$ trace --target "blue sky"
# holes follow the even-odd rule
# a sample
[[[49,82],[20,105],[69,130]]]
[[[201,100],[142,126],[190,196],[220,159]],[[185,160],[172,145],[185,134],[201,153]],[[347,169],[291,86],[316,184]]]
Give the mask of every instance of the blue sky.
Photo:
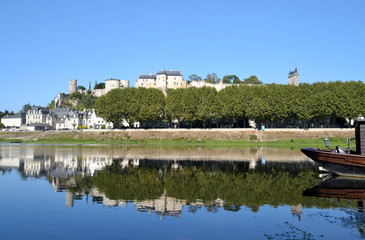
[[[208,73],[216,73],[219,77],[234,74],[242,79],[254,74],[265,83],[287,84],[288,71],[298,68],[300,82],[365,80],[365,13],[365,1],[306,0],[302,1],[267,0],[247,1],[192,1],[188,0],[182,1],[121,1],[79,1],[5,0],[0,2],[0,89],[0,111],[8,110],[19,111],[25,103],[45,106],[55,98],[58,92],[68,92],[68,81],[72,78],[78,79],[78,84],[88,87],[89,83],[102,82],[109,78],[125,79],[130,80],[132,86],[140,73],[158,72],[161,68],[176,70],[181,70],[185,79],[193,73],[204,77]]]

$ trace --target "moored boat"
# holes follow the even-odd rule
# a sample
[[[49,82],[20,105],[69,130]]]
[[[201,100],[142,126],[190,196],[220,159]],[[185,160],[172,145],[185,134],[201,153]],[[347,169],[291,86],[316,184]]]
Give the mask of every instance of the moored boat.
[[[323,167],[328,170],[338,175],[351,176],[361,177],[365,177],[365,156],[351,153],[338,153],[335,151],[325,150],[321,150],[317,148],[302,148],[301,151],[310,158]]]
[[[313,160],[324,168],[338,175],[349,176],[361,177],[365,177],[365,120],[356,120],[354,124],[355,126],[356,151],[352,151],[350,145],[350,139],[348,139],[348,147],[345,149],[341,149],[337,145],[335,149],[329,149],[329,139],[325,138],[325,144],[328,149],[321,150],[317,148],[302,148],[301,151],[307,156]]]

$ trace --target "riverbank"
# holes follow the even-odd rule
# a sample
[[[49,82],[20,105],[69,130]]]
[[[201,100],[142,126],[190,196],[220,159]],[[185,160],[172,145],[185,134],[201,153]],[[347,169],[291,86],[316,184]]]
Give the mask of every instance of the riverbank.
[[[147,129],[130,129],[126,130],[94,130],[72,131],[56,131],[34,132],[0,132],[0,142],[46,143],[95,144],[189,144],[210,145],[269,146],[294,146],[298,145],[303,146],[323,146],[323,138],[327,137],[331,139],[333,144],[337,144],[344,146],[346,139],[354,137],[354,129],[311,129],[307,130],[297,129],[267,129],[263,131],[252,129]]]

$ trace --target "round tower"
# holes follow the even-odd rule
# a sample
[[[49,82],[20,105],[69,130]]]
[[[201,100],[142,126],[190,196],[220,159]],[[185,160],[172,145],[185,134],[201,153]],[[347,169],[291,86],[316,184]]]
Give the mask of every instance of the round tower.
[[[120,80],[116,79],[111,79],[113,78],[105,80],[105,89],[106,93],[113,89],[121,88],[120,87]]]
[[[75,93],[77,90],[77,80],[75,79],[70,79],[69,82],[69,94]]]

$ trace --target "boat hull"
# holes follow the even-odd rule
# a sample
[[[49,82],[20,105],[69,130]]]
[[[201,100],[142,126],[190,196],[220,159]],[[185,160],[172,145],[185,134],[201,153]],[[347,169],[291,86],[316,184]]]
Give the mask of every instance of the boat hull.
[[[307,189],[303,192],[303,196],[307,196],[320,197],[341,199],[360,200],[362,201],[365,200],[365,178],[354,178],[342,176],[335,176],[337,177],[332,177],[322,180],[313,186]]]
[[[354,154],[347,154],[333,153],[329,151],[325,150],[320,150],[317,148],[304,148],[300,150],[310,158],[317,163],[328,170],[338,175],[360,177],[365,177],[365,156]]]

